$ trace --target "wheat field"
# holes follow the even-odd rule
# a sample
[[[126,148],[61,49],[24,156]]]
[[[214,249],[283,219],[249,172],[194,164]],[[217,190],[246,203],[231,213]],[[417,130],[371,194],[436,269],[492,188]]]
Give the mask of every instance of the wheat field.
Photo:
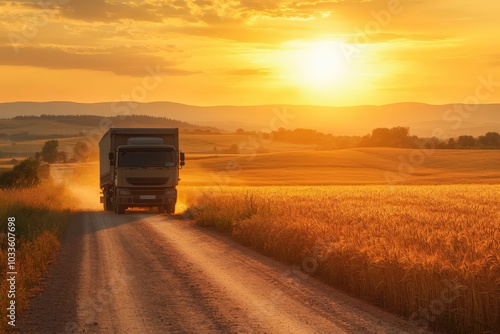
[[[70,218],[70,207],[72,202],[70,194],[63,187],[45,184],[35,188],[15,190],[0,190],[0,216],[2,220],[2,226],[0,244],[0,262],[6,269],[8,260],[7,225],[8,217],[15,217],[16,251],[16,270],[18,274],[16,278],[16,311],[19,316],[27,308],[29,299],[39,284],[39,279],[49,263],[53,260],[60,246],[60,238]],[[0,307],[6,311],[9,301],[7,294],[8,288],[6,277],[6,270],[1,270],[0,275],[0,290],[5,293],[0,294]],[[6,324],[8,320],[6,316],[0,323],[0,333],[13,329]]]
[[[407,186],[342,186],[234,187],[183,187],[180,192],[188,208],[185,215],[193,215],[200,225],[213,227],[230,233],[241,242],[275,258],[302,266],[302,270],[348,292],[402,315],[421,326],[456,333],[494,333],[500,330],[500,189],[497,185],[447,185]]]

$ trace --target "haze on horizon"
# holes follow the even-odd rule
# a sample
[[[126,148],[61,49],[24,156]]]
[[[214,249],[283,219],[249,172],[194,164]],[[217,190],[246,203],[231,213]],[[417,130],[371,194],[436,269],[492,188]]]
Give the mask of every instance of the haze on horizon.
[[[97,0],[0,1],[0,102],[65,100],[79,102],[97,102],[133,99],[139,102],[170,101],[194,105],[256,105],[260,104],[345,105],[385,104],[410,101],[435,104],[458,103],[475,92],[481,77],[490,79],[494,84],[485,103],[500,102],[500,45],[493,42],[500,39],[500,29],[497,22],[500,12],[500,2],[493,0],[484,0],[479,4],[470,0],[353,0],[321,1],[195,0],[147,1]]]

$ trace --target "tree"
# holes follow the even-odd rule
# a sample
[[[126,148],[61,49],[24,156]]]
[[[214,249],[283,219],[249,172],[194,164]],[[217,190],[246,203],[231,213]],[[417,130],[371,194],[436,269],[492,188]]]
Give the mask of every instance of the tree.
[[[489,132],[484,135],[485,136],[480,136],[478,139],[479,146],[480,145],[485,148],[500,148],[500,135],[496,132]]]
[[[221,153],[226,154],[239,154],[239,148],[237,144],[233,144],[227,149],[223,149],[221,152]]]
[[[399,126],[391,129],[390,130],[390,136],[391,146],[396,147],[404,147],[408,146],[407,140],[409,136],[409,130],[411,130],[407,127],[403,127]]]
[[[400,127],[388,128],[377,128],[373,130],[371,136],[366,137],[361,140],[361,145],[377,147],[407,147],[411,146],[410,142],[409,131],[408,127]]]
[[[473,136],[463,135],[458,137],[458,144],[460,147],[467,148],[471,148],[475,146],[476,142],[474,137]]]
[[[58,152],[59,142],[56,140],[51,140],[46,142],[45,142],[44,146],[43,146],[41,154],[42,160],[48,163],[53,163],[57,162],[58,156]]]
[[[239,148],[237,144],[232,144],[228,150],[228,153],[237,154],[239,153]]]
[[[377,128],[373,130],[372,129],[372,133],[370,141],[370,146],[376,146],[374,147],[385,146],[389,142],[390,134],[390,129],[386,128]]]
[[[7,188],[24,188],[33,187],[39,184],[40,180],[38,175],[39,161],[31,157],[26,159],[17,165],[13,167],[12,171],[3,172],[0,176],[0,187]]]

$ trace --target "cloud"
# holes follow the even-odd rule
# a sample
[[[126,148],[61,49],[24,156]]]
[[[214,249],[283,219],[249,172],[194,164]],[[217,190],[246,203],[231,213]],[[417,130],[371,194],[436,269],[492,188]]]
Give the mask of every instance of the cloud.
[[[373,13],[387,12],[389,0],[373,0],[301,1],[279,0],[275,1],[253,0],[192,0],[148,1],[70,0],[57,0],[60,4],[52,10],[65,18],[86,22],[111,24],[126,20],[141,22],[151,22],[161,29],[160,24],[164,27],[164,31],[215,38],[221,38],[243,42],[260,43],[280,43],[291,40],[309,38],[319,34],[332,37],[336,36],[341,37],[354,35],[357,30],[364,31],[366,24],[375,20]],[[415,20],[413,16],[415,10],[429,8],[428,4],[424,5],[408,0],[401,0],[403,11],[400,15],[394,15],[389,18],[380,13],[383,20],[390,20],[390,25],[382,27],[381,34],[407,34],[406,38],[411,39],[421,33],[422,25],[421,20]],[[40,4],[32,1],[11,1],[15,3],[41,10]],[[431,29],[424,32],[431,36],[436,31]]]
[[[72,0],[65,4],[60,6],[60,11],[62,15],[69,18],[87,21],[102,21],[106,22],[113,21],[117,21],[123,19],[131,19],[141,21],[160,21],[163,19],[157,11],[155,11],[155,6],[145,3],[136,4],[128,3],[117,3],[107,2],[104,0]]]
[[[131,20],[140,21],[161,22],[167,18],[176,18],[183,17],[189,22],[190,10],[184,0],[178,0],[162,2],[132,1],[124,2],[100,0],[70,0],[63,1],[46,1],[38,2],[12,1],[12,3],[35,9],[53,10],[57,10],[61,16],[72,19],[90,22],[116,22],[127,19]]]
[[[313,1],[303,2],[279,0],[275,1],[255,0],[203,0],[137,1],[81,0],[57,1],[62,4],[57,5],[56,1],[48,2],[42,6],[37,2],[17,0],[8,2],[36,9],[47,8],[58,10],[63,17],[90,22],[115,22],[126,19],[140,21],[162,22],[169,19],[180,19],[186,22],[197,23],[216,24],[232,22],[244,23],[255,17],[286,18],[312,18],[325,11],[339,11],[343,14],[361,14],[372,8],[378,8],[387,5],[386,0],[359,1],[355,0],[327,1]]]
[[[162,74],[175,75],[189,75],[198,73],[177,68],[176,63],[155,55],[137,53],[137,51],[129,48],[118,48],[106,50],[76,50],[66,51],[58,48],[48,47],[35,47],[31,46],[19,48],[19,53],[14,52],[13,48],[8,46],[0,46],[0,65],[23,66],[27,66],[40,67],[52,69],[77,69],[112,72],[118,75],[139,76],[143,76],[147,73],[146,68],[160,66]]]

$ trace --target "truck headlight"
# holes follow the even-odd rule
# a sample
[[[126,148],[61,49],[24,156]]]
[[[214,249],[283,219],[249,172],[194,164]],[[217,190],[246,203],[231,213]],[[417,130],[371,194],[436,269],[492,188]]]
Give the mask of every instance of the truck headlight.
[[[119,190],[119,195],[122,196],[130,196],[131,194],[130,190],[125,190],[121,189],[123,190]]]
[[[175,195],[176,193],[176,189],[167,189],[164,194],[167,196],[170,195]]]

